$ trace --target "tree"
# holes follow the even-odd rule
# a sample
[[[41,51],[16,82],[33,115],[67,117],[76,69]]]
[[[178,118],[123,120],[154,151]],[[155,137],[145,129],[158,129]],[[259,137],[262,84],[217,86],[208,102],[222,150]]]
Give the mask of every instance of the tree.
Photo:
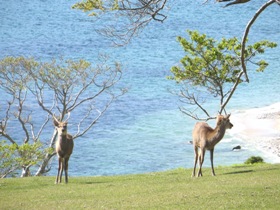
[[[0,88],[5,91],[2,94],[6,96],[6,100],[1,102],[1,109],[6,110],[1,122],[0,135],[13,144],[29,144],[31,140],[35,142],[42,140],[49,148],[53,148],[56,135],[54,131],[52,136],[50,130],[54,128],[49,122],[53,115],[59,115],[61,120],[65,119],[66,115],[71,112],[76,118],[71,124],[76,128],[76,133],[72,136],[75,138],[85,135],[100,118],[112,103],[115,100],[127,91],[116,87],[122,75],[120,65],[116,62],[113,67],[106,64],[107,60],[103,59],[101,63],[93,68],[89,62],[82,60],[77,61],[67,60],[54,61],[45,63],[38,62],[31,58],[17,57],[19,58],[7,57],[0,62]],[[51,152],[46,154],[44,159],[35,175],[41,175],[51,169],[47,165],[55,153]],[[25,174],[30,174],[26,169]],[[10,128],[15,128],[16,132]]]
[[[88,13],[90,15],[102,17],[101,16],[108,13],[116,17],[114,23],[110,24],[106,28],[102,30],[103,34],[112,38],[113,38],[114,43],[122,45],[127,43],[136,35],[146,26],[152,21],[156,21],[163,22],[167,17],[166,12],[168,9],[168,5],[169,1],[165,0],[138,0],[134,1],[130,0],[111,0],[107,1],[97,0],[83,0],[73,5],[73,9],[78,9]],[[275,3],[280,4],[280,0],[268,0],[256,13],[248,23],[244,31],[242,41],[241,54],[240,58],[243,71],[247,82],[249,82],[249,78],[247,74],[244,51],[246,46],[246,41],[251,27],[260,14],[269,6]],[[222,3],[232,1],[223,7],[233,6],[239,4],[251,3],[250,0],[215,0],[215,2]],[[210,2],[209,0],[205,0],[203,4]]]
[[[107,14],[114,16],[114,20],[107,21],[107,27],[103,28],[99,31],[104,35],[108,36],[112,38],[116,45],[122,45],[126,44],[143,29],[153,20],[160,22],[164,22],[167,17],[164,13],[166,10],[167,0],[139,0],[135,1],[129,0],[111,0],[107,1],[97,0],[83,0],[75,4],[74,4],[72,8],[81,10],[87,13],[91,16],[96,16],[101,17]]]
[[[246,81],[249,82],[249,78],[247,72],[245,61],[245,53],[246,43],[249,33],[251,27],[254,23],[260,14],[269,6],[275,3],[279,4],[280,6],[280,0],[270,0],[263,5],[262,5],[256,13],[248,23],[244,31],[244,33],[242,39],[241,57],[241,59],[242,69],[245,75]]]
[[[226,106],[234,93],[238,85],[244,82],[242,76],[244,73],[241,67],[240,54],[241,44],[236,37],[227,39],[223,38],[220,42],[208,37],[204,34],[200,34],[196,31],[188,31],[190,40],[180,37],[177,38],[186,54],[180,61],[181,65],[175,66],[170,69],[174,76],[168,77],[183,85],[178,95],[180,96],[182,102],[199,108],[206,117],[201,117],[194,111],[190,111],[189,106],[187,109],[182,107],[180,108],[182,112],[195,119],[204,119],[206,120],[214,118],[207,110],[204,105],[207,99],[209,100],[210,96],[219,101],[218,113],[226,112]],[[246,63],[250,62],[258,66],[257,71],[264,71],[268,63],[263,60],[255,61],[253,58],[260,53],[264,53],[266,48],[273,48],[277,46],[276,43],[265,41],[261,41],[247,47],[244,52]]]
[[[32,60],[27,60],[23,58],[12,58],[8,57],[0,61],[0,82],[1,94],[3,98],[0,103],[1,114],[0,131],[0,135],[14,145],[8,149],[15,149],[17,153],[17,156],[12,155],[11,157],[16,157],[21,160],[26,159],[26,152],[20,148],[27,148],[25,144],[35,144],[39,143],[39,138],[48,121],[48,117],[41,121],[39,125],[32,120],[32,114],[34,110],[30,109],[30,104],[32,104],[31,95],[25,86],[32,81],[32,77],[28,74],[28,70],[33,67],[36,67],[38,64]],[[30,167],[35,164],[25,164],[24,161],[21,166],[22,170],[22,177],[27,176],[30,172]],[[40,161],[42,159],[33,155],[33,160]],[[14,167],[14,169],[9,171],[11,173],[19,167]],[[19,161],[15,162],[19,164]]]
[[[43,160],[45,154],[52,151],[49,151],[45,149],[43,149],[43,146],[41,142],[37,142],[30,144],[26,143],[21,145],[15,144],[9,144],[5,142],[7,141],[1,141],[0,144],[0,178],[4,178],[8,176],[13,176],[17,175],[18,170],[19,170],[23,168],[26,170],[22,170],[21,178],[22,177],[30,176],[30,172],[29,168],[32,166],[36,165],[41,161]]]
[[[199,86],[202,92],[201,88],[205,90],[216,97],[220,97],[220,104],[219,113],[226,110],[225,108],[236,88],[240,83],[244,82],[242,76],[244,76],[246,82],[249,82],[246,63],[254,57],[253,50],[257,53],[262,53],[263,47],[272,47],[273,43],[265,42],[260,42],[256,45],[246,47],[249,31],[251,27],[260,14],[269,6],[275,3],[280,4],[280,0],[268,0],[256,13],[245,28],[241,44],[237,43],[237,39],[228,40],[228,46],[223,49],[215,48],[215,52],[211,52],[210,55],[202,54],[197,54],[195,59],[191,62],[191,57],[182,59],[181,64],[187,69],[193,69],[184,73],[179,67],[173,67],[171,71],[174,75],[173,79],[183,82],[188,81],[187,88],[178,95],[186,99],[188,103],[195,105],[206,114],[207,119],[212,118],[208,112],[202,106],[200,99],[205,97],[199,98],[197,94],[196,97],[190,90],[190,85]],[[120,33],[104,33],[119,39],[124,43],[129,42],[134,35],[135,35],[153,20],[162,22],[168,17],[165,13],[169,1],[165,0],[138,0],[134,1],[128,0],[114,0],[108,1],[96,0],[85,0],[74,5],[73,8],[82,10],[85,12],[94,12],[92,14],[97,16],[105,13],[112,13],[120,18],[128,20],[129,25],[123,25],[120,31],[117,23],[105,31],[117,31]],[[228,2],[224,7],[233,6],[237,4],[242,4],[249,3],[251,0],[217,0],[218,3]],[[215,62],[211,59],[217,59],[217,64],[212,64],[208,70],[200,71],[208,65],[204,62]],[[181,109],[183,112],[196,119],[200,118],[192,112],[187,112]],[[179,38],[185,50],[190,52],[191,49],[186,49],[186,40]],[[262,71],[268,63],[261,61],[258,64]],[[194,62],[202,62],[198,65],[200,69],[195,72]],[[197,44],[203,48],[204,44],[214,42],[209,40],[204,43]],[[226,50],[231,50],[233,54],[228,54]],[[228,64],[222,62],[221,58],[224,58]],[[233,84],[232,89],[225,85]],[[217,67],[222,72],[215,72]],[[209,61],[201,61],[204,59],[210,59]],[[198,56],[204,56],[204,58],[198,58]],[[207,4],[209,0],[203,2]],[[186,64],[188,61],[193,63]],[[203,53],[198,50],[197,53]],[[220,54],[225,52],[225,55]],[[192,77],[197,79],[191,79]]]
[[[54,60],[52,63],[44,64],[42,68],[38,71],[33,71],[31,74],[35,82],[35,88],[30,90],[36,98],[38,103],[43,110],[52,116],[58,112],[60,116],[60,120],[64,119],[67,113],[76,111],[75,120],[73,123],[76,128],[76,132],[73,136],[73,140],[86,134],[105,112],[112,103],[115,100],[126,92],[125,88],[118,91],[114,86],[121,78],[122,74],[119,63],[115,63],[113,68],[107,65],[106,64],[106,60],[102,61],[96,68],[91,67],[90,63],[83,60],[76,62],[69,60],[64,62],[65,66],[58,64]],[[35,175],[39,175],[45,172],[45,168],[47,165],[51,156],[47,155],[45,160]],[[55,132],[51,139],[50,147],[53,147],[56,138],[56,134]],[[53,103],[49,105],[48,100],[50,93],[53,97]]]

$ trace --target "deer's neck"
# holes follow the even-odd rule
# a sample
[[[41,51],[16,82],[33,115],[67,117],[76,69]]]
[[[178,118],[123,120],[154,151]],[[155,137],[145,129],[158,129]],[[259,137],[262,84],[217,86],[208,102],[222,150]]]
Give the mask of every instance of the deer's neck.
[[[226,129],[225,126],[217,125],[216,125],[215,129],[213,131],[211,137],[211,141],[213,145],[214,143],[214,145],[218,143],[223,137],[225,133]]]
[[[59,142],[63,142],[67,141],[67,134],[59,133],[58,134],[58,140]]]

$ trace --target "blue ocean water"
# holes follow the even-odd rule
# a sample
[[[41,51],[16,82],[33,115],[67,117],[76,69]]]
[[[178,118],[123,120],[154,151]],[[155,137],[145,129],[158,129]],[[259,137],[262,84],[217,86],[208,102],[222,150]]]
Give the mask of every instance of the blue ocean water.
[[[75,0],[65,1],[36,0],[32,1],[22,0],[20,1],[3,1],[0,5],[0,57],[11,56],[31,56],[38,59],[47,61],[61,56],[73,59],[86,59],[96,64],[99,53],[108,54],[112,59],[122,63],[124,74],[121,83],[129,88],[128,93],[115,102],[108,111],[88,134],[75,141],[75,149],[70,161],[69,173],[73,176],[110,175],[121,174],[142,173],[165,170],[180,167],[192,168],[193,164],[193,147],[187,142],[191,140],[191,131],[195,122],[180,112],[178,108],[179,104],[178,98],[170,93],[169,89],[175,88],[174,82],[167,80],[166,76],[170,75],[170,68],[179,62],[184,53],[180,46],[176,41],[177,36],[187,36],[186,29],[197,30],[217,39],[235,36],[241,38],[246,25],[263,2],[259,1],[250,2],[242,6],[237,5],[227,8],[222,8],[221,4],[210,2],[202,6],[202,1],[192,1],[176,0],[169,3],[168,17],[164,23],[152,22],[136,37],[127,46],[114,48],[109,40],[95,32],[96,29],[106,25],[106,21],[97,20],[71,8]],[[229,105],[229,111],[234,112],[239,110],[265,106],[280,101],[279,89],[280,48],[278,47],[260,55],[270,64],[264,73],[256,73],[253,68],[249,70],[250,83],[240,86]],[[262,153],[255,148],[247,147],[245,142],[227,134],[224,140],[215,148],[215,165],[227,165],[244,162],[249,156]],[[250,32],[249,41],[253,42],[265,39],[279,43],[280,35],[280,14],[278,5],[272,5],[259,17]],[[244,145],[244,149],[239,152],[232,152],[230,148],[239,144]],[[51,175],[56,173],[56,159],[54,159]],[[209,165],[208,154],[204,165]],[[267,157],[268,162],[273,161]],[[217,112],[213,107],[213,113]]]

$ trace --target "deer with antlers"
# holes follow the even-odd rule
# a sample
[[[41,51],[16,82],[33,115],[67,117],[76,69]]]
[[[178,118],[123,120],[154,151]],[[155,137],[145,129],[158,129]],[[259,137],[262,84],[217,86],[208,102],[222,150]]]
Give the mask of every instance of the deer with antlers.
[[[194,126],[192,137],[193,135],[193,142],[195,158],[194,161],[194,167],[192,175],[194,178],[196,167],[197,161],[199,158],[199,170],[197,176],[202,176],[202,165],[204,161],[205,152],[206,150],[210,150],[210,156],[212,172],[212,175],[215,176],[215,174],[213,164],[213,158],[214,148],[216,144],[220,142],[220,141],[223,137],[225,133],[226,129],[230,129],[234,126],[233,125],[229,120],[230,114],[225,116],[221,115],[218,115],[216,119],[216,126],[214,129],[210,127],[207,123],[203,122],[200,122],[196,123],[195,128]],[[200,148],[200,152],[198,155],[198,148]]]
[[[64,169],[65,177],[65,183],[68,183],[68,162],[73,150],[74,145],[73,138],[71,135],[67,133],[67,120],[69,119],[70,113],[68,117],[64,122],[57,120],[54,115],[53,118],[53,122],[55,127],[57,131],[57,136],[56,145],[55,149],[58,156],[58,171],[56,179],[56,184],[61,182],[63,171]]]

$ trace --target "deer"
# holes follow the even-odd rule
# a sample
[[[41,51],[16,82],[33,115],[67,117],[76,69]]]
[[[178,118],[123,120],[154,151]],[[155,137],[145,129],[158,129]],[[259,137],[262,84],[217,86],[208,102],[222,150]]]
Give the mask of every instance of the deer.
[[[199,170],[197,176],[197,177],[202,176],[202,166],[204,161],[205,151],[208,150],[210,151],[210,157],[212,173],[212,176],[215,176],[215,173],[213,164],[213,160],[214,148],[217,143],[219,143],[224,136],[226,129],[231,129],[233,126],[229,119],[230,118],[230,114],[228,115],[218,115],[216,118],[216,126],[214,129],[209,126],[206,122],[197,122],[195,126],[194,127],[192,135],[193,139],[194,155],[194,166],[193,170],[192,177],[195,177],[195,173],[196,169],[197,161],[199,158]],[[200,147],[200,152],[198,155],[198,150]]]
[[[68,181],[68,162],[73,150],[74,145],[73,138],[70,134],[67,133],[67,124],[68,124],[67,120],[63,122],[62,122],[58,120],[53,115],[53,121],[55,128],[57,131],[57,136],[55,148],[58,158],[58,170],[56,178],[55,184],[61,183],[62,175],[64,169],[65,177],[65,182],[67,185]]]

